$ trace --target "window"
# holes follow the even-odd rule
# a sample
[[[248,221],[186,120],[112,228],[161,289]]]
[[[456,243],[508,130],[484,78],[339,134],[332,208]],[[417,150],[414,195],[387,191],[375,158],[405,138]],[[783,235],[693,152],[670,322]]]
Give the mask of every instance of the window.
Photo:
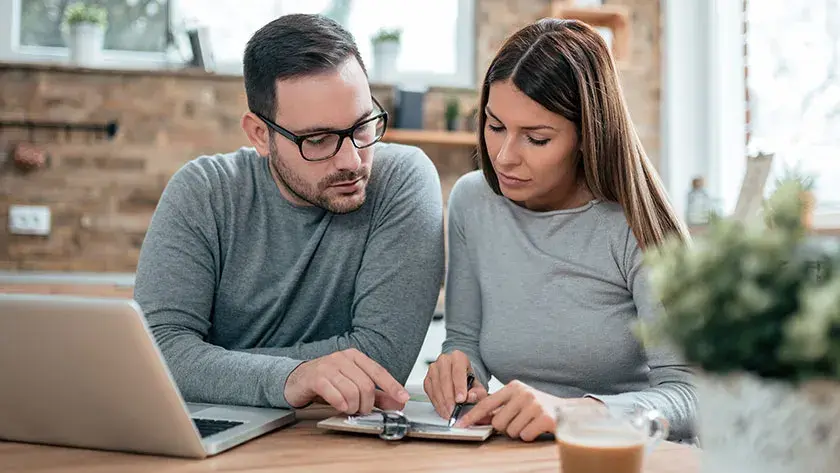
[[[340,21],[355,37],[366,65],[370,68],[374,62],[370,37],[381,27],[402,27],[402,50],[397,66],[399,83],[474,88],[475,50],[474,0],[425,0],[421,2],[399,2],[391,0],[243,0],[230,9],[226,3],[201,0],[90,0],[106,7],[109,14],[109,26],[105,39],[104,62],[106,66],[151,68],[180,66],[191,57],[186,30],[196,26],[206,27],[209,34],[209,47],[217,72],[239,74],[242,70],[242,56],[247,39],[271,18],[293,12],[325,13]],[[74,0],[0,0],[0,60],[50,61],[66,59],[65,36],[61,23],[64,11]]]
[[[774,166],[769,182],[787,167],[796,167],[817,177],[815,192],[818,203],[818,214],[822,212],[836,213],[840,208],[840,167],[840,0],[829,0],[792,2],[788,0],[749,0],[747,10],[747,60],[749,71],[747,82],[750,96],[750,148],[775,153]]]
[[[109,25],[104,38],[104,48],[114,50],[160,52],[165,51],[168,20],[168,0],[100,0],[88,2],[105,7],[107,12]],[[55,47],[65,47],[65,33],[62,23],[66,11],[74,2],[63,0],[21,0],[19,45],[24,46]]]
[[[170,35],[170,16],[172,3],[179,0],[88,0],[107,9],[109,25],[104,38],[103,67],[130,68],[147,68],[176,67],[184,61],[167,39]],[[66,10],[76,0],[0,0],[0,60],[35,62],[65,61],[69,55],[66,46],[67,31],[62,22]]]
[[[186,22],[206,25],[210,32],[210,44],[218,70],[240,73],[242,53],[249,37],[270,18],[289,13],[325,13],[338,20],[354,35],[365,63],[370,68],[373,62],[370,38],[381,27],[399,27],[403,29],[401,54],[398,61],[399,81],[415,84],[474,87],[474,27],[473,0],[425,0],[421,2],[398,2],[391,0],[249,0],[239,3],[236,9],[209,8],[205,0],[178,0],[177,15],[182,16]]]

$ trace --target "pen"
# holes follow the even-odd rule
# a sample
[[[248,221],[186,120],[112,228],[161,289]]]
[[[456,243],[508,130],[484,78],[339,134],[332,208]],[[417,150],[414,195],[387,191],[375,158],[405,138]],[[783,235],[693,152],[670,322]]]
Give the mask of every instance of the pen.
[[[466,403],[466,401],[462,403],[456,403],[451,416],[447,425],[451,428],[457,421],[463,408]],[[472,387],[475,377],[472,373],[467,373],[467,394]]]

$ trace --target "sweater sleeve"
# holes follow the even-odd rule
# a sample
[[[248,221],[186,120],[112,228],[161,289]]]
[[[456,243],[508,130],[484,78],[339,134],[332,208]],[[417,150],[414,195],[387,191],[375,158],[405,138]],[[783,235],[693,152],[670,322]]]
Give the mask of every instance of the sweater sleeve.
[[[438,174],[431,160],[419,150],[411,147],[411,152],[400,155],[400,162],[393,172],[383,175],[385,191],[376,215],[376,223],[368,238],[361,267],[355,278],[356,283],[351,330],[328,338],[286,347],[265,347],[243,350],[248,352],[299,359],[311,359],[349,348],[356,348],[384,367],[401,383],[405,383],[410,374],[433,316],[444,275],[444,260],[442,196]]]
[[[479,282],[472,262],[465,232],[465,214],[462,208],[469,205],[464,200],[469,198],[462,186],[456,184],[450,193],[448,215],[448,251],[449,259],[446,278],[445,310],[446,337],[442,349],[443,354],[458,350],[466,354],[470,360],[474,374],[486,389],[489,385],[490,375],[480,356],[479,342],[482,320],[482,306]]]
[[[676,353],[665,346],[645,347],[649,370],[648,374],[650,387],[641,391],[623,393],[612,395],[586,395],[604,402],[611,409],[624,409],[638,406],[649,409],[656,409],[669,421],[670,438],[674,440],[690,440],[696,436],[694,422],[697,401],[692,369]],[[648,272],[641,262],[643,254],[632,232],[628,230],[623,261],[625,266],[628,290],[632,293],[639,319],[643,322],[648,322],[662,310],[659,302],[655,298],[649,284]]]
[[[243,353],[228,350],[205,341],[212,325],[211,315],[220,261],[218,231],[210,199],[209,184],[199,167],[188,164],[173,176],[162,195],[149,227],[141,250],[136,277],[134,298],[143,310],[171,373],[185,399],[192,402],[281,407],[289,407],[284,395],[285,383],[289,375],[301,362],[292,358]]]

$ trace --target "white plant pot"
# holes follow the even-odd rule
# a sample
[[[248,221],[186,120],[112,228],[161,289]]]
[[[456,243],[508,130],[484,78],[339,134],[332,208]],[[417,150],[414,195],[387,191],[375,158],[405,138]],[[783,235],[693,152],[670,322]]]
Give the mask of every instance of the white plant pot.
[[[698,430],[701,447],[701,472],[706,473],[834,473],[840,471],[840,383],[827,381],[811,381],[798,386],[744,374],[727,376],[701,376],[698,382]]]
[[[89,23],[80,23],[71,26],[68,40],[68,44],[70,52],[70,61],[74,64],[84,66],[97,66],[100,62],[104,39],[104,29],[100,25]]]
[[[394,82],[397,76],[397,61],[400,53],[401,47],[400,43],[391,41],[387,41],[374,44],[373,49],[374,56],[373,59],[373,70],[372,79],[377,82],[386,83]]]

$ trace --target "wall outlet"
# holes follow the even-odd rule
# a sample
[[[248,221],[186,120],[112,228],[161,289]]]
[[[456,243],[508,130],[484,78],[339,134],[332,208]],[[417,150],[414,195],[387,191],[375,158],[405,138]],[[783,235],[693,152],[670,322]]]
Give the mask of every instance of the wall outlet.
[[[45,236],[50,234],[51,224],[51,212],[49,207],[45,206],[35,206],[13,205],[9,207],[9,230],[11,234],[26,235],[40,235]]]

